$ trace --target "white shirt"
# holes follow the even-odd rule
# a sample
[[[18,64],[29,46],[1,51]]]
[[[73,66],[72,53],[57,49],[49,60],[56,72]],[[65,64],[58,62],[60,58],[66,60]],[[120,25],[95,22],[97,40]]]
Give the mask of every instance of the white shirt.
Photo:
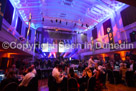
[[[95,59],[94,62],[97,63],[100,61]]]
[[[88,67],[90,68],[94,66],[95,62],[90,58],[88,61]]]
[[[55,78],[57,83],[61,83],[62,79],[63,81],[63,77],[61,77],[61,75],[58,69],[58,68],[55,67],[52,72],[52,76]]]
[[[36,76],[37,72],[35,68],[32,70],[32,74],[33,72]]]
[[[19,86],[23,86],[27,87],[32,78],[36,76],[35,75],[33,72],[30,72],[26,74],[22,81],[19,85]]]
[[[106,69],[106,68],[100,65],[98,66],[98,70],[100,70],[104,75],[105,73],[104,69]]]
[[[130,70],[133,71],[133,64],[130,65]]]

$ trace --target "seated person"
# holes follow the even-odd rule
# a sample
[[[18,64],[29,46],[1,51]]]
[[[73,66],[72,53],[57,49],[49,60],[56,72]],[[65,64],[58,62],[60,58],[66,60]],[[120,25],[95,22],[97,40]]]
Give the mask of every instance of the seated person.
[[[82,63],[79,63],[78,70],[78,71],[82,72],[83,70]]]
[[[31,79],[35,77],[36,73],[35,75],[35,70],[34,72],[30,66],[28,69],[28,73],[25,75],[22,81],[19,85],[21,87],[22,86],[27,87],[28,86],[30,81],[31,81]]]
[[[80,78],[78,76],[76,73],[75,74],[73,68],[71,68],[69,70],[68,78],[74,78],[77,80]],[[79,88],[80,86],[79,83],[77,83],[77,86]],[[77,81],[78,82],[78,81]]]
[[[14,74],[19,74],[19,70],[17,69],[15,64],[13,64],[11,68],[11,69],[8,70],[11,71],[9,70],[14,71],[16,73]]]
[[[15,72],[12,70],[10,70],[7,74],[6,78],[3,80],[2,81],[0,85],[0,91],[2,91],[3,88],[8,84],[12,82],[16,82],[18,85],[18,78],[17,80]]]
[[[105,73],[106,67],[99,65],[98,67],[99,71],[103,73],[104,75]]]
[[[84,71],[83,72],[82,77],[88,77],[88,78],[92,77],[92,70],[91,72],[90,68],[86,67]]]
[[[95,77],[96,81],[96,88],[95,86],[96,90],[97,91],[102,91],[102,86],[100,73],[101,73],[100,69],[99,68],[98,69],[99,65],[97,62],[95,65],[94,75],[93,76]]]
[[[32,71],[36,76],[36,72],[37,73],[34,65],[32,63],[31,67]]]
[[[130,64],[131,62],[129,70],[132,71],[134,71],[134,65],[135,67],[134,63],[134,60],[130,60]]]
[[[60,66],[58,65],[57,64],[55,68],[53,68],[52,75],[55,79],[57,83],[61,83],[63,79],[65,76],[62,76],[60,72]]]
[[[78,79],[79,78],[77,74],[75,73],[74,72],[73,68],[70,68],[69,71],[68,78],[74,77],[72,78]]]
[[[125,80],[126,73],[127,69],[126,64],[122,63],[120,66],[120,73],[122,76],[122,80]]]
[[[70,67],[68,63],[65,67],[65,73],[68,74],[69,74],[69,71]]]
[[[113,68],[111,64],[109,63],[106,64],[106,69],[109,70],[113,70]]]
[[[84,71],[83,69],[82,79],[80,83],[80,91],[85,91],[85,88],[87,88],[88,79],[92,77],[92,72],[89,67],[86,67]]]

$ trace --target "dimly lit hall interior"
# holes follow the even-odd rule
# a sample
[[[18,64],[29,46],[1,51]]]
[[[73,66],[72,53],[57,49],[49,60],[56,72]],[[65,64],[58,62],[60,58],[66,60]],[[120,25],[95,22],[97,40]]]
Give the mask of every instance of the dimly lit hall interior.
[[[0,91],[136,91],[136,0],[0,0]]]

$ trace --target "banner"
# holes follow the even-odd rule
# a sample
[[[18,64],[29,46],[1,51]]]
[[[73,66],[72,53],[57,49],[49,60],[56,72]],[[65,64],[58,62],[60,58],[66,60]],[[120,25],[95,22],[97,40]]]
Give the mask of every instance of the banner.
[[[29,20],[28,25],[27,38],[27,43],[28,41],[28,35],[30,38],[29,34],[31,25],[31,21],[32,17],[31,13],[29,13]]]
[[[111,27],[108,27],[107,30],[109,41],[111,51],[113,49],[114,49],[113,45],[114,45],[113,32]]]
[[[105,33],[106,34],[108,34],[109,41],[110,47],[110,49],[114,49],[113,44],[114,46],[114,41],[113,32],[111,24],[111,19],[110,19],[106,21],[103,25]]]
[[[113,33],[112,29],[110,28],[112,27],[108,27],[107,30],[109,41],[110,44],[114,44]]]
[[[2,22],[4,15],[6,4],[7,0],[0,0],[0,29],[1,31]]]
[[[95,46],[93,37],[91,37],[91,51],[94,52],[95,48],[94,50],[95,47],[93,46]]]

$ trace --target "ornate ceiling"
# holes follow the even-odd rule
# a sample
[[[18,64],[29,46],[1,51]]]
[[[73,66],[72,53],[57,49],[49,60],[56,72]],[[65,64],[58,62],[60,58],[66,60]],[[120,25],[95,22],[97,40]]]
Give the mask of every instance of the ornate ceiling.
[[[22,17],[23,20],[27,23],[28,23],[29,13],[33,14],[32,15],[32,27],[36,28],[35,29],[40,27],[49,28],[55,28],[73,31],[81,30],[84,31],[89,29],[96,25],[98,23],[105,19],[108,16],[125,5],[124,3],[119,2],[115,0],[10,0],[12,4],[16,7]]]

